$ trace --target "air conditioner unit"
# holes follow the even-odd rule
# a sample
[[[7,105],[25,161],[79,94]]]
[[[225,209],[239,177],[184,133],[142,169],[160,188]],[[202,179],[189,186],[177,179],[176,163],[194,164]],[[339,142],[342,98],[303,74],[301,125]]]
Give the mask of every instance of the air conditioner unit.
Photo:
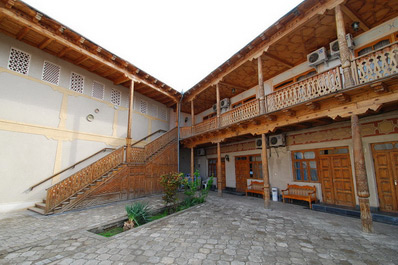
[[[255,148],[258,149],[262,149],[262,139],[256,139],[255,142]]]
[[[228,108],[230,104],[230,99],[228,98],[224,98],[224,99],[220,101],[220,107],[223,108]]]
[[[199,156],[205,156],[205,149],[203,148],[199,148],[201,149],[196,149],[196,155]]]
[[[217,104],[214,104],[212,108],[214,110],[212,111],[217,111]]]
[[[268,146],[270,147],[274,147],[285,146],[285,135],[283,134],[279,134],[277,135],[270,135],[268,138]]]
[[[329,44],[330,48],[330,55],[333,57],[337,55],[338,57],[339,55],[339,44],[337,39]],[[354,49],[355,45],[352,34],[348,33],[346,36],[347,45],[349,49]]]
[[[307,55],[307,60],[309,64],[309,66],[313,67],[318,65],[326,61],[327,61],[326,49],[323,47]]]

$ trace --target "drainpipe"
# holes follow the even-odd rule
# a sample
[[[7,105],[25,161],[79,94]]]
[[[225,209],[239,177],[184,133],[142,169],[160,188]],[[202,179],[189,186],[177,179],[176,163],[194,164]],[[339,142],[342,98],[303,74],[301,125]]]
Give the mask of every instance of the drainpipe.
[[[178,122],[177,126],[178,130],[178,136],[177,143],[178,141],[177,148],[178,165],[178,172],[180,172],[180,150],[179,152],[180,146],[180,127],[181,111],[181,103],[184,96],[184,91],[182,90],[181,92],[182,96],[180,100],[180,103],[178,107]]]

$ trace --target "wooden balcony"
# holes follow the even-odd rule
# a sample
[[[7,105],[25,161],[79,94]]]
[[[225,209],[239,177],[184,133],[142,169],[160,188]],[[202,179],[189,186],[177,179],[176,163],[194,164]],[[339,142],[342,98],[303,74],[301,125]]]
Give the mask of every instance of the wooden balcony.
[[[274,92],[266,96],[266,114],[276,113],[282,110],[313,101],[321,98],[340,94],[346,90],[359,89],[365,85],[398,73],[398,43],[396,42],[385,47],[356,58],[352,62],[352,71],[355,84],[353,87],[345,87],[341,66],[338,66],[290,85]],[[181,127],[181,139],[184,139],[214,130],[223,128],[252,119],[261,115],[259,109],[259,99],[247,103],[239,107],[226,112],[221,115],[218,123],[217,116],[191,127]]]

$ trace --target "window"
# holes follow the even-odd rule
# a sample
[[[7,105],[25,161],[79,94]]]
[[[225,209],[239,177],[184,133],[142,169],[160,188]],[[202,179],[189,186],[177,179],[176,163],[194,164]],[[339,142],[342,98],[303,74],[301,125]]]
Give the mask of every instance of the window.
[[[244,104],[252,101],[256,99],[256,96],[254,95],[252,96],[251,96],[240,101],[236,102],[233,104],[232,105],[232,109],[233,109],[240,106]]]
[[[72,72],[71,76],[70,85],[70,89],[74,91],[79,93],[83,93],[84,81],[84,77],[76,73]]]
[[[148,110],[147,103],[147,102],[141,99],[140,101],[139,110],[141,113],[146,114],[147,114],[147,108]]]
[[[296,82],[298,82],[308,78],[312,76],[317,74],[317,71],[312,69],[311,69],[292,78],[282,82],[274,86],[274,91],[280,89],[284,87],[286,87]]]
[[[121,92],[115,89],[112,89],[111,92],[111,103],[115,105],[120,106],[121,104]]]
[[[249,156],[249,165],[250,173],[249,171],[250,177],[250,178],[257,179],[263,179],[262,164],[261,156],[259,155],[255,156]]]
[[[94,81],[93,83],[92,90],[92,97],[103,100],[104,98],[104,85],[98,82]]]
[[[42,80],[57,85],[59,85],[60,73],[61,68],[59,66],[47,61],[44,61],[43,69],[42,74]]]
[[[386,36],[382,38],[370,43],[355,50],[355,55],[357,56],[361,56],[368,53],[382,48],[388,45],[396,40],[398,33],[394,33]]]
[[[292,152],[292,157],[294,177],[294,181],[313,182],[319,182],[317,167],[317,154],[315,150],[307,150],[305,151],[296,151]]]
[[[29,67],[30,65],[31,55],[15,48],[11,48],[10,53],[9,59],[7,67],[11,70],[17,72],[21,74],[27,75],[28,73]]]

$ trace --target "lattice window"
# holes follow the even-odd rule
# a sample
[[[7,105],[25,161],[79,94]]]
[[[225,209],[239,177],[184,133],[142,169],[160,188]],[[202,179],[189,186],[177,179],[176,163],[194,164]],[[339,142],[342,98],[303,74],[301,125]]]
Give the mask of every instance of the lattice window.
[[[149,104],[149,115],[154,116],[152,117],[157,117],[158,115],[158,106],[154,104]]]
[[[97,98],[103,100],[104,98],[104,90],[105,86],[102,84],[98,82],[94,81],[93,83],[92,90],[92,97]]]
[[[117,90],[113,89],[112,88],[111,95],[111,102],[112,104],[120,106],[121,104],[121,92]]]
[[[22,74],[27,75],[28,73],[31,57],[31,55],[15,48],[11,48],[10,53],[8,64],[8,69]]]
[[[44,61],[42,76],[42,80],[57,85],[59,85],[60,73],[61,69],[60,66],[59,66],[47,61]]]
[[[84,77],[80,75],[73,72],[72,72],[71,76],[70,89],[74,91],[79,93],[83,93],[84,81]]]
[[[148,108],[148,106],[147,102],[141,99],[140,102],[139,111],[144,114],[147,114]]]
[[[160,108],[159,110],[158,117],[163,120],[167,120],[167,112],[165,108]]]

